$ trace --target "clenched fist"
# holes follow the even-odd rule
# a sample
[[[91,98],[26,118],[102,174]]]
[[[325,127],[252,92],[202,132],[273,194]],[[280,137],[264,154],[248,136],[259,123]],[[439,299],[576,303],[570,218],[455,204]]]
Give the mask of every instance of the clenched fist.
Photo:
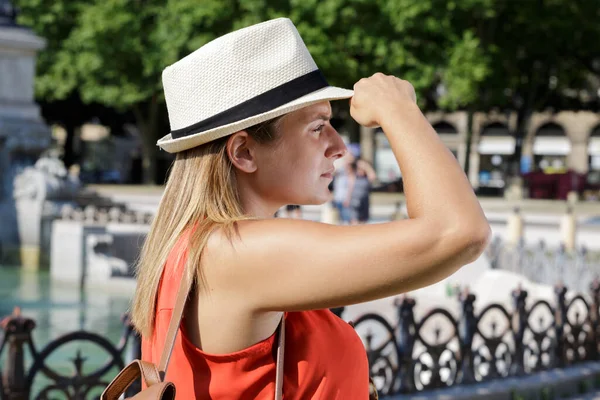
[[[380,73],[376,73],[372,77],[360,79],[354,86],[354,95],[351,100],[350,113],[353,118],[361,125],[368,127],[380,126],[384,117],[389,114],[401,112],[403,106],[409,104],[415,105],[416,101],[416,95],[413,86],[407,81]]]

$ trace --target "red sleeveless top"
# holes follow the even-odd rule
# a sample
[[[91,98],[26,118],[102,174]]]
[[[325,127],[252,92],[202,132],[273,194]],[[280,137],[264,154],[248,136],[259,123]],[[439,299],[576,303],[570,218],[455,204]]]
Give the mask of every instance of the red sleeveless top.
[[[327,310],[286,313],[286,333],[283,392],[285,400],[328,399],[369,399],[369,367],[363,343],[351,326]],[[177,400],[201,399],[224,400],[270,400],[274,398],[276,368],[275,355],[276,345],[275,334],[243,350],[228,354],[209,354],[199,349],[189,341],[180,326],[165,380],[175,383]],[[181,239],[168,258],[159,287],[155,323],[152,337],[142,339],[142,360],[158,364],[163,348],[185,262],[185,256],[177,266],[177,254],[187,243]]]

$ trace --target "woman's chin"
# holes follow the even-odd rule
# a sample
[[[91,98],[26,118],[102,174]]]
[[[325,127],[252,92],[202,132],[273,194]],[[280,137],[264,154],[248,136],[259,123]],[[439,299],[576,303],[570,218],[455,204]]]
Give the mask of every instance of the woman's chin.
[[[327,189],[322,192],[316,192],[309,195],[311,196],[302,196],[302,198],[289,199],[287,204],[290,204],[304,206],[315,206],[322,205],[330,201],[332,197],[331,192]]]
[[[314,201],[309,204],[313,205],[322,205],[330,201],[331,200],[331,196],[329,192],[329,191],[326,193],[321,195],[315,196]]]

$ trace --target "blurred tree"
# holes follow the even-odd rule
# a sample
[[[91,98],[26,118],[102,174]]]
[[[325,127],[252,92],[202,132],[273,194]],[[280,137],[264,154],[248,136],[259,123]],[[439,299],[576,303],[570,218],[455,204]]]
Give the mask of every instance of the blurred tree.
[[[238,28],[280,16],[290,17],[295,23],[317,63],[332,84],[350,88],[359,79],[378,71],[399,76],[413,82],[422,109],[466,109],[471,116],[474,110],[513,109],[519,113],[519,126],[515,136],[521,139],[531,112],[550,106],[564,107],[570,90],[582,87],[591,73],[599,70],[595,37],[598,29],[593,18],[598,16],[594,2],[549,0],[521,2],[493,0],[206,0],[199,2],[192,0],[17,0],[22,12],[20,21],[49,39],[49,49],[40,55],[37,93],[45,99],[68,99],[76,91],[84,103],[97,103],[123,112],[131,111],[143,136],[145,182],[155,182],[156,140],[168,130],[160,77],[164,68],[214,38]],[[335,102],[337,109],[347,116],[347,102]],[[357,125],[350,122],[349,126],[357,139]],[[520,140],[515,161],[520,158]]]
[[[453,109],[468,103],[474,91],[470,87],[485,76],[486,57],[478,53],[477,39],[472,33],[455,30],[450,18],[455,5],[442,7],[434,0],[371,1],[357,0],[206,0],[202,2],[191,0],[132,0],[79,1],[75,0],[19,0],[18,4],[22,11],[21,21],[49,39],[49,49],[40,56],[37,92],[45,100],[81,98],[85,103],[97,103],[124,112],[131,109],[143,137],[145,182],[154,182],[157,150],[155,142],[164,132],[166,116],[160,78],[163,68],[214,38],[235,29],[278,16],[288,16],[293,20],[318,64],[332,84],[350,87],[359,79],[379,71],[400,76],[411,81],[416,88],[422,107],[432,108],[439,104]],[[468,0],[465,12],[485,0]],[[441,81],[446,82],[443,94],[438,89]],[[347,111],[347,102],[335,106]],[[357,133],[357,124],[350,125]]]
[[[476,31],[496,16],[492,0],[457,0],[439,1],[395,0],[386,3],[387,12],[401,33],[397,39],[405,50],[411,54],[411,68],[406,75],[401,75],[415,84],[417,91],[424,99],[420,105],[427,110],[440,109],[450,111],[465,109],[468,116],[466,144],[465,172],[469,169],[469,155],[472,134],[471,130],[473,114],[478,108],[480,92],[491,71],[492,59],[481,42],[481,38]]]
[[[19,0],[18,6],[22,9],[21,23],[31,26],[50,41],[48,49],[40,58],[37,91],[41,98],[66,100],[79,97],[86,104],[100,104],[123,113],[131,112],[142,135],[144,179],[145,183],[155,183],[157,179],[156,162],[158,150],[156,146],[157,139],[169,130],[161,85],[161,73],[165,67],[214,38],[235,29],[264,19],[262,15],[251,11],[258,8],[254,1],[208,0],[200,2],[193,0],[175,0],[166,2],[159,0],[102,0],[95,1],[73,0]],[[262,8],[263,15],[269,10]]]
[[[428,110],[442,108],[452,110],[473,104],[478,94],[478,88],[487,76],[489,59],[479,46],[479,40],[469,23],[457,23],[456,19],[488,11],[491,0],[439,1],[435,0],[290,0],[287,14],[296,24],[309,49],[332,84],[351,88],[356,81],[377,72],[395,75],[410,81],[415,88],[421,109]],[[358,126],[347,115],[347,102],[337,102],[333,105],[346,116],[346,127],[353,141],[358,140]]]
[[[63,157],[66,168],[79,161],[73,145],[76,128],[89,121],[95,119],[110,128],[112,133],[119,133],[123,124],[131,121],[131,116],[99,103],[85,103],[81,100],[78,88],[78,80],[76,72],[70,64],[71,55],[63,46],[65,38],[69,36],[77,24],[78,17],[85,3],[77,1],[47,0],[12,0],[19,10],[18,17],[18,23],[28,27],[47,40],[47,48],[38,55],[35,88],[37,100],[40,105],[42,115],[48,123],[61,125],[66,131],[67,135]]]
[[[517,111],[517,127],[514,133],[517,145],[510,167],[510,173],[514,176],[518,175],[522,151],[522,144],[530,118],[534,112],[542,110],[559,110],[588,108],[598,101],[589,91],[590,83],[589,77],[594,65],[599,66],[594,60],[600,52],[600,46],[597,40],[591,40],[600,36],[600,26],[596,23],[600,17],[599,2],[587,0],[564,1],[560,0],[541,0],[520,2],[501,0],[494,0],[490,5],[490,12],[472,21],[484,53],[495,62],[487,64],[490,68],[488,77],[480,88],[474,107],[483,111],[495,108],[506,111]],[[582,64],[589,67],[583,69]]]

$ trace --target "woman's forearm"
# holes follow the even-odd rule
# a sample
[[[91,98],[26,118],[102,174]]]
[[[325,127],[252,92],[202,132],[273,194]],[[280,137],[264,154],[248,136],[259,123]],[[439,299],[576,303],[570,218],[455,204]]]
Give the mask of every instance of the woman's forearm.
[[[409,217],[430,219],[438,223],[450,224],[444,226],[465,227],[470,226],[474,229],[489,230],[485,216],[471,186],[458,162],[426,119],[416,104],[407,102],[401,113],[389,111],[382,119],[381,125],[387,136],[402,173]]]

